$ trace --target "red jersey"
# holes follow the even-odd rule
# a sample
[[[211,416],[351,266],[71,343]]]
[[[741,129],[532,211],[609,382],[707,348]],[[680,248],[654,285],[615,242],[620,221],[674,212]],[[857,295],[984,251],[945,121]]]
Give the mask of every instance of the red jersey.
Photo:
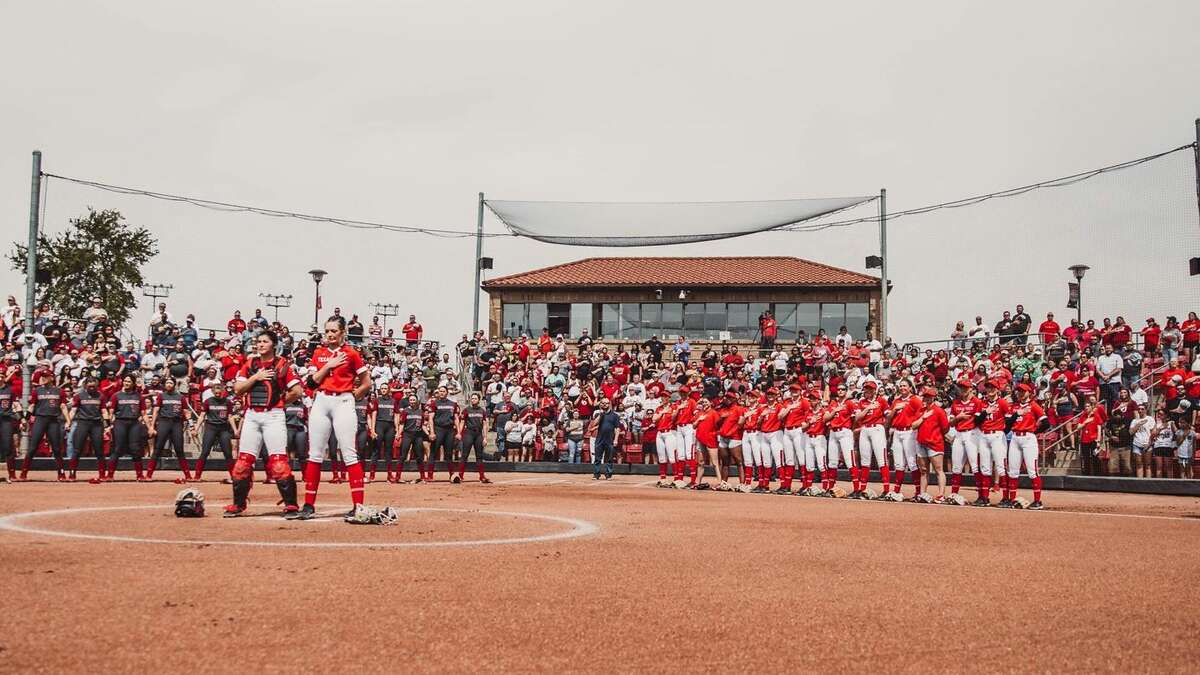
[[[1098,442],[1101,430],[1108,417],[1102,406],[1098,406],[1089,413],[1086,412],[1081,414],[1080,427],[1081,425],[1080,438],[1082,443],[1094,443]]]
[[[812,407],[808,400],[802,398],[793,402],[784,409],[786,413],[784,421],[784,425],[786,429],[794,429],[803,426],[807,421],[812,412]]]
[[[868,427],[884,424],[885,414],[887,407],[887,402],[878,396],[868,399],[865,398],[859,401],[856,407],[858,412],[862,413],[863,416],[858,423],[860,427]]]
[[[944,410],[938,404],[933,404],[924,412],[925,418],[919,425],[916,436],[918,442],[923,446],[935,451],[944,451],[944,437],[949,428],[949,420]]]
[[[824,419],[825,410],[820,405],[816,405],[805,429],[806,433],[811,436],[824,436],[826,429],[826,423]]]
[[[833,408],[826,413],[832,412],[832,416],[828,421],[828,425],[831,431],[837,431],[849,428],[851,426],[855,405],[852,400],[846,399],[830,403]]]
[[[407,341],[417,341],[421,339],[423,332],[423,327],[418,322],[407,322],[401,329]]]
[[[710,409],[698,413],[694,419],[695,433],[697,440],[707,448],[716,448],[718,444],[717,441],[717,431],[718,413],[714,410]]]
[[[676,411],[676,425],[681,426],[692,424],[697,412],[695,401],[690,398],[684,398],[677,404]]]
[[[759,425],[760,431],[764,433],[772,433],[781,430],[783,425],[779,417],[782,407],[779,403],[764,405],[760,416]]]
[[[1006,419],[1011,410],[1011,404],[1008,399],[998,398],[993,402],[981,401],[982,406],[982,411],[986,413],[985,418],[981,426],[981,430],[985,433],[989,433],[999,431],[1004,431],[1006,423]]]
[[[1041,406],[1035,402],[1030,401],[1023,404],[1013,404],[1012,410],[1018,415],[1012,429],[1013,433],[1035,433],[1040,420],[1045,417],[1045,413]]]
[[[909,430],[924,408],[922,398],[912,394],[907,400],[898,396],[893,399],[890,406],[893,413],[891,421],[892,428],[896,430]]]
[[[742,434],[741,417],[745,413],[746,409],[738,404],[734,404],[722,410],[722,414],[723,418],[719,430],[720,436],[727,438],[740,438]]]
[[[301,383],[295,375],[288,360],[277,356],[273,362],[266,362],[256,356],[244,362],[238,372],[236,379],[239,382],[247,380],[258,371],[272,369],[276,372],[272,379],[255,382],[245,396],[250,407],[257,410],[283,408],[285,393],[293,387]]]
[[[319,384],[317,391],[334,395],[346,393],[353,391],[358,375],[366,371],[367,367],[362,357],[356,349],[344,344],[336,349],[331,349],[324,345],[319,346],[315,351],[312,358],[312,363],[318,370],[322,369],[329,360],[339,353],[345,353],[347,358],[342,364],[328,372],[326,376]]]
[[[950,415],[953,418],[957,418],[961,415],[965,415],[965,419],[960,419],[954,422],[954,426],[957,431],[964,432],[972,430],[976,428],[976,415],[984,410],[985,407],[983,401],[973,396],[965,402],[960,399],[955,399],[951,406]]]
[[[656,429],[659,433],[672,431],[675,427],[674,417],[675,413],[675,409],[673,405],[666,405],[661,407],[656,411],[657,419],[655,425]]]
[[[757,432],[759,429],[759,417],[761,413],[761,405],[756,405],[747,409],[744,418],[743,428],[745,432]]]

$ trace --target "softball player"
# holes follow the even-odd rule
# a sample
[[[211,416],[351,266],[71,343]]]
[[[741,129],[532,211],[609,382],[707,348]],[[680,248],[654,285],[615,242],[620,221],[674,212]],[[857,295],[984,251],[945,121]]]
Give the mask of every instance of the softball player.
[[[307,377],[309,387],[316,390],[316,397],[310,410],[309,429],[310,449],[303,476],[305,483],[305,504],[297,511],[286,514],[289,519],[312,519],[315,515],[315,505],[321,478],[321,467],[326,455],[331,431],[336,436],[349,476],[351,499],[356,509],[364,500],[364,473],[358,457],[355,435],[356,428],[355,401],[363,396],[371,387],[371,378],[365,363],[358,351],[346,344],[345,319],[340,316],[329,317],[324,326],[324,344],[314,351],[311,362],[318,370]]]
[[[1010,415],[1012,422],[1012,437],[1009,443],[1007,474],[1008,479],[1005,487],[1006,499],[1010,506],[1015,503],[1022,462],[1032,482],[1033,502],[1029,505],[1030,509],[1039,510],[1044,507],[1041,501],[1042,479],[1038,471],[1039,448],[1036,434],[1049,426],[1045,412],[1038,403],[1033,400],[1033,388],[1023,383],[1017,386],[1017,401]]]
[[[914,394],[912,384],[907,380],[901,380],[898,384],[897,393],[891,402],[888,413],[893,435],[892,442],[893,492],[900,496],[906,470],[914,474],[918,471],[915,421],[923,411],[922,399]]]
[[[807,445],[807,436],[804,431],[804,426],[812,412],[812,406],[803,394],[803,389],[798,385],[793,385],[789,390],[790,399],[782,410],[785,460],[788,474],[787,486],[790,490],[796,467],[799,467],[803,486],[807,470],[805,464],[805,449]]]
[[[848,399],[848,387],[844,383],[838,385],[831,400],[824,413],[824,418],[828,427],[828,462],[825,475],[828,486],[825,490],[833,490],[836,486],[838,475],[839,459],[853,475],[853,495],[859,495],[859,486],[854,458],[854,441],[853,432],[851,428],[855,406],[853,400]]]
[[[985,383],[985,398],[983,402],[983,419],[980,430],[979,459],[982,484],[980,497],[972,505],[989,507],[993,473],[1003,471],[1008,451],[1005,431],[1011,410],[1010,401],[999,396],[999,391],[993,382],[989,381]],[[1002,489],[1007,481],[1002,474],[997,489]]]
[[[741,424],[745,409],[741,404],[736,394],[728,393],[725,397],[723,406],[720,410],[718,441],[720,451],[721,467],[726,470],[722,476],[722,481],[727,489],[728,467],[735,465],[739,465],[739,483],[744,484],[748,483],[748,472],[743,473],[744,468],[741,452],[742,429]],[[719,485],[717,489],[725,489]]]
[[[858,427],[858,456],[859,460],[858,475],[858,498],[865,498],[869,483],[871,462],[874,461],[881,474],[882,494],[887,494],[890,481],[890,473],[886,458],[886,440],[885,417],[887,409],[887,401],[877,395],[877,385],[872,379],[863,384],[863,397],[857,404],[854,419]]]
[[[959,494],[964,468],[968,465],[973,469],[978,493],[976,503],[983,499],[982,485],[983,481],[979,463],[981,435],[978,428],[978,419],[985,408],[983,402],[974,394],[974,390],[969,381],[958,382],[960,395],[950,406],[950,421],[953,438],[951,448],[951,494]]]
[[[804,430],[807,435],[807,442],[805,446],[805,463],[806,471],[804,492],[809,494],[815,476],[819,470],[822,481],[820,495],[828,494],[831,487],[828,483],[828,474],[826,470],[827,450],[828,445],[826,435],[826,407],[819,398],[814,398],[812,413]]]

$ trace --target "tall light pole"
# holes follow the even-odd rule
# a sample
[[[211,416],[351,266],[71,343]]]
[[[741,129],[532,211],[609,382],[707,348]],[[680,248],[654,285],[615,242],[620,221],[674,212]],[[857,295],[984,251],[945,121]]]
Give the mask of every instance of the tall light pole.
[[[1076,304],[1078,322],[1082,325],[1082,280],[1090,267],[1083,264],[1076,264],[1067,268],[1072,272],[1075,279],[1078,293],[1078,298]]]
[[[278,323],[278,312],[280,307],[290,307],[293,296],[291,295],[264,293],[260,292],[259,297],[264,298],[267,305],[274,309],[274,322]]]
[[[399,304],[376,303],[369,303],[375,314],[383,317],[383,330],[386,331],[388,318],[398,315],[399,309]]]
[[[174,286],[170,284],[144,284],[140,286],[143,296],[152,298],[152,303],[153,309],[157,309],[158,299],[169,297],[170,292]]]
[[[36,300],[35,292],[37,271],[39,220],[39,211],[42,171],[41,172],[42,152],[35,149],[32,154],[32,172],[30,208],[26,262],[26,298],[24,325],[24,331],[27,336],[34,334],[34,307]],[[29,401],[31,396],[32,368],[26,361],[22,360],[23,367],[21,404],[23,410],[29,410]]]
[[[314,317],[313,324],[315,325],[319,324],[319,312],[321,308],[320,284],[326,275],[327,271],[320,269],[313,269],[308,272],[313,278],[315,285]]]

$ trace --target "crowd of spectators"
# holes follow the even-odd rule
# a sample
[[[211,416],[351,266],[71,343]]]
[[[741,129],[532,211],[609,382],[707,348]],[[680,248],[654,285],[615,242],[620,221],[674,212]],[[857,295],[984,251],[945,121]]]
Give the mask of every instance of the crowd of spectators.
[[[1028,384],[1048,413],[1054,430],[1043,438],[1044,462],[1076,454],[1083,473],[1190,478],[1196,407],[1200,402],[1200,322],[1193,311],[1182,323],[1169,316],[1162,327],[1152,318],[1137,332],[1121,317],[1059,325],[1051,312],[1037,327],[1020,304],[993,326],[976,317],[970,329],[960,321],[947,339],[928,344],[898,344],[891,339],[851,335],[844,327],[835,334],[800,335],[793,344],[777,343],[771,314],[760,316],[761,341],[755,345],[716,343],[693,345],[683,338],[608,343],[584,330],[577,336],[542,334],[502,341],[465,333],[452,352],[424,339],[421,323],[411,314],[398,337],[375,317],[365,326],[355,314],[346,321],[350,341],[364,350],[374,382],[424,401],[439,387],[445,387],[449,398],[463,404],[472,391],[480,393],[496,434],[494,458],[577,462],[588,456],[602,399],[622,415],[627,441],[617,459],[650,461],[656,430],[651,422],[656,405],[684,396],[718,401],[728,393],[764,392],[773,387],[818,388],[825,399],[841,383],[856,397],[870,381],[889,397],[901,380],[936,388],[942,401],[951,401],[964,386],[980,390],[990,381],[1008,396],[1019,384]],[[50,375],[70,395],[89,374],[100,379],[102,393],[114,392],[127,374],[148,392],[159,389],[168,378],[197,404],[210,394],[213,384],[233,379],[258,332],[269,329],[279,335],[278,349],[303,371],[321,336],[315,325],[302,335],[256,311],[248,320],[235,310],[223,329],[200,329],[192,313],[179,320],[160,302],[143,338],[122,340],[98,297],[82,317],[65,317],[44,305],[35,309],[33,334],[26,335],[20,305],[11,295],[0,317],[0,341],[4,351],[0,379],[19,396],[23,365]]]

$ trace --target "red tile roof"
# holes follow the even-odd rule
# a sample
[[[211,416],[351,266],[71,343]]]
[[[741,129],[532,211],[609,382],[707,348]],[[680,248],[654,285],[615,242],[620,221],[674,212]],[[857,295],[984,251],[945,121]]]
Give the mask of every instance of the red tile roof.
[[[612,257],[590,258],[487,280],[482,285],[483,289],[617,286],[632,287],[730,286],[735,287],[776,286],[878,286],[879,278],[794,257],[770,256],[752,257]]]

